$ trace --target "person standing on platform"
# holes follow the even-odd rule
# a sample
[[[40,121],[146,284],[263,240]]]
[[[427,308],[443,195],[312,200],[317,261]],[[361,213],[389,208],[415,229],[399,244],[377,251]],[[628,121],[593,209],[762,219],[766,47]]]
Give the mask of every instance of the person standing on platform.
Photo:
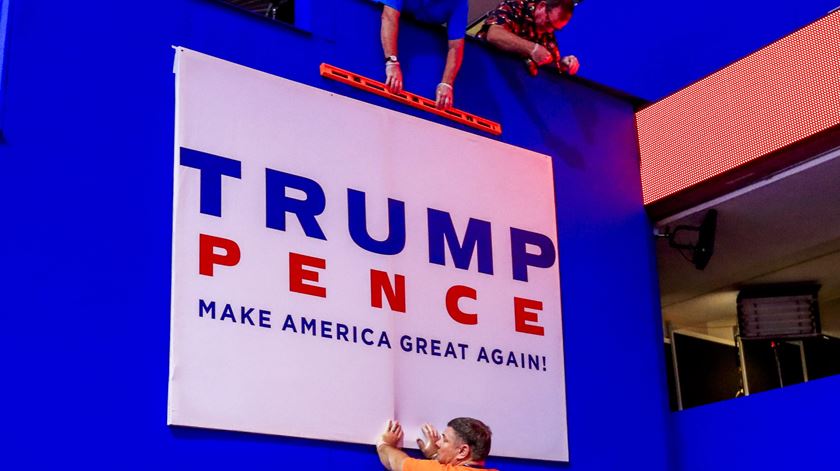
[[[575,0],[505,0],[495,9],[489,12],[484,24],[477,37],[503,50],[517,54],[525,58],[531,75],[536,75],[538,66],[554,63],[560,73],[576,74],[579,68],[579,60],[573,55],[561,57],[558,48],[554,32],[563,28],[571,18],[576,2]]]
[[[378,0],[384,5],[381,20],[381,40],[385,58],[386,85],[391,93],[399,93],[403,88],[403,77],[398,55],[398,43],[399,21],[401,13],[407,13],[421,21],[433,24],[447,24],[448,48],[442,79],[436,88],[436,106],[441,109],[453,107],[454,97],[454,82],[462,63],[468,10],[468,0]]]
[[[492,433],[488,426],[476,419],[462,417],[451,420],[442,434],[429,424],[423,425],[422,430],[427,440],[417,439],[418,446],[427,459],[423,460],[411,458],[397,446],[404,436],[401,426],[397,421],[389,420],[385,430],[378,441],[376,447],[378,455],[384,467],[390,471],[469,471],[476,468],[484,468],[484,462],[490,451]]]

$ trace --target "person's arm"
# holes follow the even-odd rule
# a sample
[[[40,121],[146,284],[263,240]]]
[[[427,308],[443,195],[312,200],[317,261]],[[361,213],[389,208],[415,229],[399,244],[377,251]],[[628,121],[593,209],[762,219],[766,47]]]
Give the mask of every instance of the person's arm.
[[[409,456],[397,447],[398,443],[403,439],[403,432],[400,425],[397,421],[389,420],[385,430],[377,443],[376,448],[380,461],[385,468],[390,471],[402,471],[404,462]]]
[[[384,57],[397,56],[397,51],[400,11],[386,5],[383,8],[381,19],[381,29],[380,33]],[[391,93],[397,93],[402,90],[403,82],[401,68],[399,62],[386,62],[385,68],[386,76],[386,85]]]
[[[497,48],[520,55],[531,59],[539,65],[543,65],[552,62],[554,58],[549,50],[541,45],[520,37],[510,31],[502,25],[491,25],[487,31],[486,40]]]
[[[452,107],[454,102],[454,82],[462,63],[465,39],[461,38],[456,40],[448,40],[448,49],[446,63],[441,82],[437,87],[436,92],[436,100],[437,108],[443,109]]]

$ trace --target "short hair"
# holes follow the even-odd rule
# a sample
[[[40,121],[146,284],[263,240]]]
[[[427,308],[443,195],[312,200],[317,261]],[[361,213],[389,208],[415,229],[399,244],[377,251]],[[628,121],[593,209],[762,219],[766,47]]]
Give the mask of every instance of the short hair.
[[[489,427],[479,420],[467,417],[461,417],[450,420],[447,425],[452,428],[463,442],[470,446],[471,452],[471,459],[476,460],[484,460],[489,455],[491,444],[492,433]]]
[[[576,4],[575,0],[545,0],[546,4],[546,10],[549,11],[557,8],[561,8],[570,16],[572,15]]]

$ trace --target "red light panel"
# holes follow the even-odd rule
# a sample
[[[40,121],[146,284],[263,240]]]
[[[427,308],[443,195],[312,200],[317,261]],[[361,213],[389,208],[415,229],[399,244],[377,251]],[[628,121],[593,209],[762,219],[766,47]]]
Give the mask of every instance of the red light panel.
[[[648,204],[775,151],[840,123],[840,11],[836,11],[636,113],[636,120],[641,156],[641,171],[644,203]]]

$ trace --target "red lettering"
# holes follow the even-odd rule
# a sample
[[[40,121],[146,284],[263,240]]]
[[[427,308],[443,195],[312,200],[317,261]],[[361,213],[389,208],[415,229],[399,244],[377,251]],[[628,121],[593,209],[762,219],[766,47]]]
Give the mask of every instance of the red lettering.
[[[323,259],[290,252],[289,255],[289,277],[290,291],[320,297],[326,298],[326,288],[318,285],[304,283],[304,281],[309,281],[315,283],[319,282],[319,272],[304,268],[304,266],[321,269],[326,269],[326,260]]]
[[[543,303],[539,301],[522,298],[514,297],[515,330],[519,332],[542,336],[544,336],[544,327],[537,325],[527,323],[529,322],[538,322],[538,311],[543,310]],[[526,309],[532,309],[536,311],[529,311]]]
[[[398,274],[394,275],[395,288],[390,282],[390,278],[386,272],[370,269],[371,307],[383,308],[382,294],[384,293],[390,308],[393,311],[406,313],[405,285],[405,276]]]
[[[204,234],[200,234],[199,245],[199,272],[201,275],[214,276],[214,265],[230,266],[234,266],[238,264],[241,256],[240,249],[237,243],[232,240],[208,235]],[[216,248],[224,249],[225,253],[221,254],[214,253]]]
[[[475,313],[466,313],[459,308],[458,303],[461,298],[477,299],[477,294],[476,290],[467,286],[459,285],[455,285],[448,289],[446,296],[446,307],[450,317],[457,322],[467,325],[474,325],[478,323],[478,315]]]

